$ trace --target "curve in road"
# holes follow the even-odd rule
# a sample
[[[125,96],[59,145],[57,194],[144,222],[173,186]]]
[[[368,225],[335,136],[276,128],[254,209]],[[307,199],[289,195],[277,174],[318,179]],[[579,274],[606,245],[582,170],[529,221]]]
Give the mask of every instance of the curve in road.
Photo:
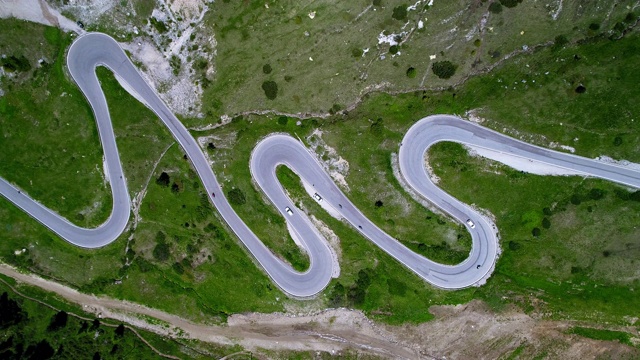
[[[68,52],[68,68],[73,78],[89,102],[93,110],[104,151],[108,178],[112,187],[113,204],[112,213],[106,222],[94,229],[80,228],[34,200],[0,177],[0,194],[67,241],[75,245],[87,248],[98,248],[115,241],[124,230],[128,222],[131,204],[106,101],[95,72],[96,67],[105,66],[113,72],[161,119],[189,157],[208,194],[217,193],[216,197],[208,196],[225,221],[276,284],[287,294],[294,297],[307,297],[315,295],[326,287],[330,280],[334,263],[328,243],[311,223],[306,215],[296,208],[278,181],[275,172],[277,166],[283,164],[289,167],[314,188],[323,200],[366,237],[429,283],[442,288],[457,289],[473,285],[489,275],[497,258],[498,246],[494,225],[468,206],[457,200],[439,188],[431,181],[424,165],[424,156],[429,147],[440,141],[452,141],[486,148],[579,171],[585,174],[640,188],[640,172],[530,145],[453,116],[437,115],[424,118],[411,127],[405,136],[399,150],[400,172],[409,185],[428,200],[465,225],[472,236],[472,249],[469,257],[461,264],[450,266],[436,263],[413,252],[373,224],[353,205],[334,183],[315,158],[299,141],[288,135],[271,135],[259,142],[252,153],[250,167],[257,184],[287,220],[291,230],[309,255],[311,264],[306,272],[297,272],[271,252],[239,217],[228,203],[216,178],[197,142],[142,77],[115,40],[105,34],[90,33],[76,39]]]

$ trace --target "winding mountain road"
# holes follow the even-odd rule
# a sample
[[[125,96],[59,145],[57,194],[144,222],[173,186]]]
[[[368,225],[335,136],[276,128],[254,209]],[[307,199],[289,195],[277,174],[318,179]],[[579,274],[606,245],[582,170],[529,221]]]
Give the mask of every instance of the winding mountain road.
[[[303,212],[297,209],[278,181],[275,174],[276,167],[281,164],[288,166],[321,195],[323,200],[366,237],[429,283],[442,288],[457,289],[474,285],[489,276],[497,257],[498,249],[495,226],[475,211],[438,188],[431,180],[424,165],[424,156],[429,147],[440,141],[450,141],[482,147],[533,160],[578,171],[587,176],[598,177],[640,189],[640,173],[626,168],[530,145],[453,116],[437,115],[424,118],[411,127],[405,136],[399,151],[400,170],[407,183],[432,203],[465,225],[472,236],[472,250],[467,260],[455,266],[439,264],[414,253],[368,220],[348,199],[334,183],[315,158],[299,141],[290,136],[278,134],[265,137],[254,149],[250,163],[251,172],[258,185],[285,218],[310,257],[310,268],[304,273],[297,272],[271,252],[239,217],[231,207],[197,142],[142,77],[115,40],[105,34],[89,33],[78,38],[71,46],[67,59],[69,71],[92,107],[104,152],[108,178],[112,189],[113,203],[112,213],[106,222],[96,228],[88,229],[78,227],[37,202],[15,186],[0,177],[0,194],[67,241],[80,247],[97,248],[110,244],[122,234],[129,220],[131,204],[106,101],[95,72],[97,66],[108,67],[161,119],[189,157],[213,204],[224,220],[277,285],[290,296],[302,298],[312,296],[323,290],[330,281],[334,264],[329,245]]]

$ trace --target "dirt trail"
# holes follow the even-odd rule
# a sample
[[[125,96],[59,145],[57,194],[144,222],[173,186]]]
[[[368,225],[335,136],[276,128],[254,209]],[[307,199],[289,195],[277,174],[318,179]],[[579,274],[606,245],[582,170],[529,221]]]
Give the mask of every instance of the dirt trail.
[[[337,353],[345,349],[354,349],[388,357],[413,359],[418,356],[410,347],[401,345],[367,319],[361,312],[342,309],[330,310],[311,316],[290,317],[283,314],[259,314],[235,315],[230,317],[227,326],[213,326],[197,324],[175,315],[129,302],[102,296],[87,295],[68,287],[34,275],[21,273],[8,265],[0,264],[0,272],[21,282],[53,292],[66,300],[83,306],[84,311],[95,314],[100,317],[116,319],[166,336],[183,337],[221,344],[239,344],[250,351],[259,348],[269,349],[310,350]],[[165,322],[169,325],[153,323],[144,319],[138,315],[151,317]]]
[[[511,354],[519,348],[521,358],[532,358],[545,352],[550,359],[614,358],[621,359],[640,358],[640,349],[609,341],[597,341],[566,333],[569,328],[576,325],[589,326],[594,325],[541,319],[523,313],[516,307],[497,314],[489,309],[483,302],[475,300],[467,304],[454,306],[432,306],[430,312],[436,317],[432,321],[418,325],[389,326],[372,322],[360,311],[341,309],[333,309],[310,315],[299,316],[284,314],[237,314],[229,317],[227,325],[219,326],[197,324],[178,316],[130,302],[102,296],[86,295],[66,286],[30,274],[21,273],[10,266],[0,263],[0,273],[27,284],[55,293],[70,302],[82,305],[85,311],[100,317],[115,319],[165,336],[194,339],[207,342],[230,345],[238,344],[251,351],[259,353],[260,349],[306,351],[322,351],[338,355],[344,350],[350,349],[392,359],[440,359],[465,358],[492,359]],[[632,326],[614,328],[634,335],[633,342],[639,337],[638,330]]]

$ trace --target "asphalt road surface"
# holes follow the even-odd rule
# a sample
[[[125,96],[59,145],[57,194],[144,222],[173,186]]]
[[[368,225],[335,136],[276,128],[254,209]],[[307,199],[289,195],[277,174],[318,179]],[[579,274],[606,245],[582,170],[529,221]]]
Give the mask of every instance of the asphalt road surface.
[[[106,66],[122,79],[152,111],[157,114],[184,150],[204,185],[211,201],[224,220],[277,285],[290,296],[303,298],[313,296],[325,288],[330,281],[334,264],[329,245],[303,212],[296,208],[277,180],[274,169],[281,163],[289,167],[314,188],[326,204],[333,207],[349,223],[363,235],[428,282],[441,288],[458,289],[473,285],[490,275],[497,256],[498,244],[495,225],[469,207],[447,194],[431,182],[424,165],[424,154],[430,146],[441,141],[451,141],[478,146],[582,172],[586,176],[599,177],[640,189],[640,172],[530,145],[453,116],[441,115],[430,116],[419,121],[407,132],[399,149],[400,170],[407,183],[432,203],[465,225],[472,236],[472,250],[467,260],[455,266],[438,264],[413,252],[377,227],[355,207],[334,183],[315,158],[300,142],[291,136],[278,134],[263,139],[254,149],[249,166],[256,182],[289,224],[310,258],[310,267],[306,272],[298,273],[272,253],[237,215],[228,202],[214,174],[197,142],[142,77],[116,42],[109,36],[98,33],[89,33],[78,38],[72,45],[68,54],[68,69],[89,102],[93,110],[105,156],[107,174],[113,194],[113,210],[108,220],[97,228],[87,229],[78,227],[32,199],[21,190],[0,178],[0,194],[67,241],[80,247],[97,248],[113,242],[122,234],[129,220],[131,204],[120,160],[106,101],[95,73],[96,66]]]

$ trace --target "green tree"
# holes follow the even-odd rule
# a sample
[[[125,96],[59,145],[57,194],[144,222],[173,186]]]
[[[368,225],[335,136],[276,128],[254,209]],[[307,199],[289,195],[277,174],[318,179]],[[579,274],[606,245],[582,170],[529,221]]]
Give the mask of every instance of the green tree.
[[[504,6],[508,8],[513,8],[515,7],[523,1],[524,0],[500,0],[500,3]]]
[[[262,83],[262,88],[265,94],[268,99],[272,100],[276,99],[278,91],[278,87],[275,81],[266,81]]]
[[[489,6],[488,10],[492,13],[497,14],[501,13],[503,9],[501,3],[496,1],[493,1]]]
[[[227,194],[229,201],[233,204],[238,205],[242,205],[246,203],[246,199],[245,195],[242,190],[241,190],[237,188],[234,188],[227,192]]]
[[[159,261],[165,261],[169,259],[170,253],[170,249],[169,245],[165,242],[162,242],[157,244],[154,248],[153,253],[154,258]]]
[[[415,68],[411,67],[409,67],[406,72],[407,77],[411,78],[415,78],[417,74],[417,72]]]
[[[66,327],[68,319],[68,314],[64,311],[59,311],[59,312],[55,314],[52,318],[50,323],[47,329],[49,331],[56,331],[65,327]]]
[[[170,183],[170,177],[166,172],[162,172],[160,176],[156,179],[156,183],[161,186],[168,187]]]
[[[398,6],[393,9],[392,18],[397,19],[395,20],[403,21],[407,20],[407,13],[408,15],[407,8],[408,6],[405,4],[403,4]]]
[[[455,73],[457,66],[452,63],[453,62],[447,61],[440,61],[432,64],[432,70],[435,75],[442,79],[448,79],[452,77]]]
[[[272,72],[272,68],[270,64],[265,64],[262,69],[263,69],[263,73],[266,74],[270,74]]]

